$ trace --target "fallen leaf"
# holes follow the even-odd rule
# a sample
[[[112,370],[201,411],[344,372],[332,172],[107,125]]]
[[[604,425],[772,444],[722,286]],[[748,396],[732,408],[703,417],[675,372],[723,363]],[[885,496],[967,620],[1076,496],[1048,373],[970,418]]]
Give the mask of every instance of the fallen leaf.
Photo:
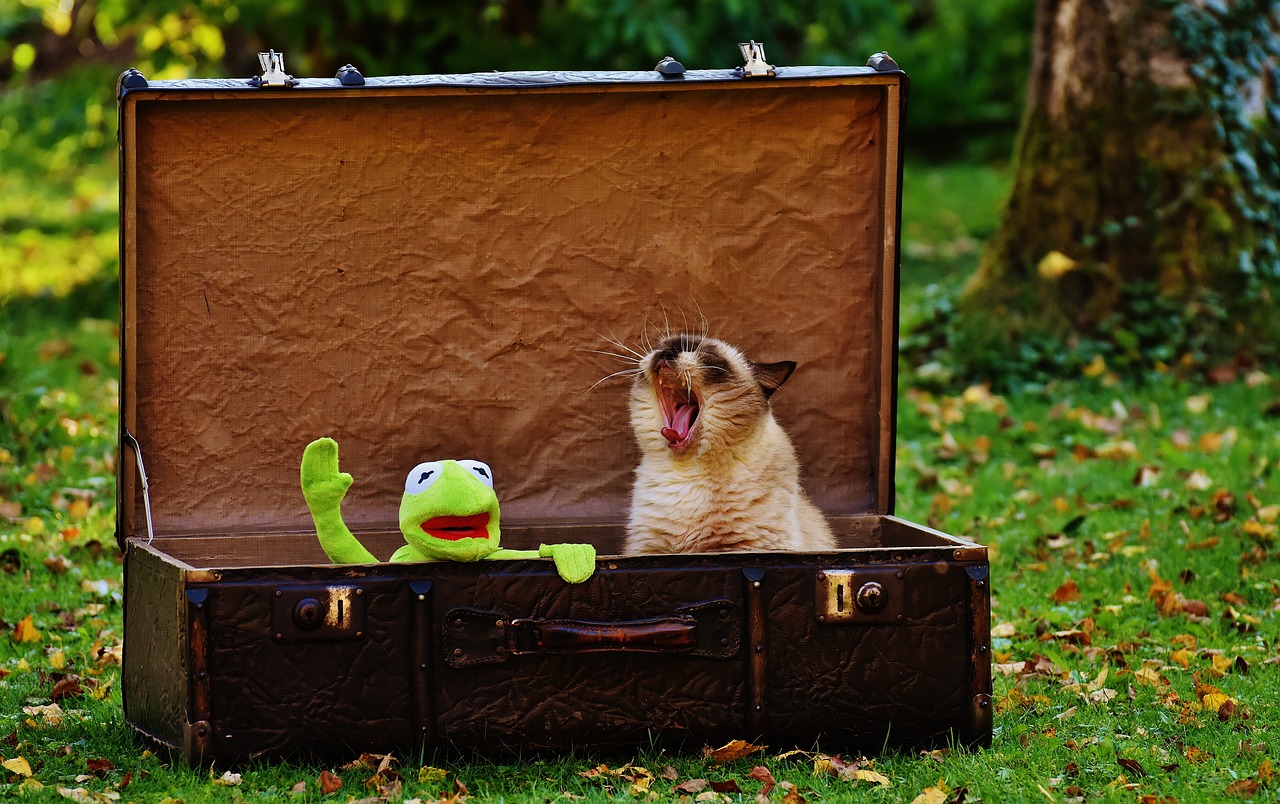
[[[293,796],[299,796],[305,794],[307,787],[306,780],[295,783],[290,790],[290,794]]]
[[[1080,598],[1080,593],[1077,583],[1072,579],[1068,579],[1051,594],[1051,600],[1056,603],[1062,603],[1078,601]]]
[[[801,796],[798,789],[792,784],[788,782],[782,782],[778,786],[784,790],[784,795],[781,800],[781,804],[807,804],[807,800]]]
[[[221,786],[239,786],[242,782],[242,778],[241,774],[226,771],[222,776],[212,778],[213,784]]]
[[[765,746],[754,745],[742,740],[734,740],[719,748],[713,749],[708,747],[703,750],[704,757],[708,758],[718,764],[723,764],[741,759],[752,754],[766,750]]]
[[[937,785],[926,788],[911,801],[911,804],[945,804],[948,798],[949,791],[941,782]]]
[[[27,760],[20,756],[0,763],[4,768],[19,776],[28,777],[32,776],[32,770]]]
[[[1128,772],[1140,777],[1145,776],[1146,772],[1142,765],[1135,760],[1121,757],[1117,757],[1117,763]]]
[[[1249,779],[1243,779],[1232,783],[1226,787],[1225,792],[1230,796],[1242,798],[1251,798],[1255,796],[1259,789],[1259,785],[1256,781]]]
[[[1185,406],[1188,411],[1194,414],[1201,414],[1205,412],[1212,400],[1211,395],[1207,394],[1189,396],[1185,401]]]
[[[430,766],[423,766],[418,773],[418,783],[431,783],[441,781],[447,777],[447,772],[446,770]]]
[[[673,791],[684,794],[690,795],[694,795],[706,790],[709,784],[709,780],[698,778],[700,779],[691,779],[673,787]]]
[[[776,782],[770,770],[764,766],[757,766],[748,774],[749,778],[759,781],[764,785],[759,794],[767,797],[776,786]]]
[[[718,793],[731,794],[740,794],[743,792],[735,780],[730,779],[723,781],[711,781],[710,784],[712,790]]]
[[[109,760],[101,758],[87,760],[86,767],[89,772],[99,777],[104,776],[115,768],[114,764]]]
[[[34,627],[32,615],[27,615],[15,625],[12,635],[12,641],[19,643],[31,643],[38,642],[42,640],[41,632]]]
[[[322,770],[317,780],[317,783],[323,795],[329,795],[341,789],[343,785],[342,781],[339,777],[327,770]]]

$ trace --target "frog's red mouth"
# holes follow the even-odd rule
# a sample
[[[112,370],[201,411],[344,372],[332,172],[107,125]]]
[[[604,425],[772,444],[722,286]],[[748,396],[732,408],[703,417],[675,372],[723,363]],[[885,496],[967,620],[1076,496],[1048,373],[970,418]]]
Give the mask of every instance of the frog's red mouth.
[[[448,541],[456,541],[469,538],[488,539],[489,535],[487,528],[490,520],[490,515],[486,513],[467,516],[441,516],[430,519],[421,524],[422,531],[435,538]]]

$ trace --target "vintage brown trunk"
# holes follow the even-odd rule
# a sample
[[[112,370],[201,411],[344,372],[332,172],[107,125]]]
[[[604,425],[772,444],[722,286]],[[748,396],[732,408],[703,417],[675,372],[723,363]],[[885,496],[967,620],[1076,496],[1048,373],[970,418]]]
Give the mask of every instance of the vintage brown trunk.
[[[536,749],[664,743],[697,745],[737,737],[844,751],[991,739],[986,548],[893,518],[899,131],[906,79],[889,61],[879,67],[779,69],[775,78],[743,78],[731,71],[471,75],[371,79],[354,88],[335,80],[304,80],[289,88],[254,88],[241,81],[150,82],[126,73],[121,92],[122,391],[119,534],[126,551],[125,716],[143,735],[182,749],[191,761],[423,748]],[[618,368],[595,352],[704,315],[713,333],[760,357],[801,363],[774,405],[806,468],[804,484],[835,525],[842,549],[822,554],[781,553],[619,557],[634,452],[627,429],[625,381],[595,383]],[[319,548],[297,483],[302,447],[321,434],[336,437],[355,483],[343,508],[347,522],[376,555],[388,556],[403,540],[394,524],[404,470],[425,459],[480,457],[495,468],[506,547],[590,541],[600,556],[592,579],[568,586],[544,560],[332,566]]]

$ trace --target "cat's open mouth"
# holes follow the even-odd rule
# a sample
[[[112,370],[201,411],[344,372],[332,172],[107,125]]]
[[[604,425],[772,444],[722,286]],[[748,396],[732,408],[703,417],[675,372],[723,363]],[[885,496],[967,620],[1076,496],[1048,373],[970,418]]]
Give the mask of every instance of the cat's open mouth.
[[[664,421],[661,433],[673,450],[679,451],[688,447],[700,412],[700,403],[697,393],[690,387],[673,385],[659,377],[657,393]]]

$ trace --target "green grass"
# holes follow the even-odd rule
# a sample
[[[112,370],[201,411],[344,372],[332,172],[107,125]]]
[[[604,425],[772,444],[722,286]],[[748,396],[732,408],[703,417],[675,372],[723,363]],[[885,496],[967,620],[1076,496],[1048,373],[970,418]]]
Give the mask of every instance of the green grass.
[[[601,801],[676,800],[689,780],[733,781],[741,791],[714,800],[751,801],[763,786],[751,769],[761,764],[805,801],[910,801],[928,787],[966,801],[1057,801],[1228,800],[1255,789],[1259,799],[1274,799],[1280,671],[1277,664],[1280,558],[1276,543],[1279,381],[1257,373],[1222,386],[1198,387],[1166,375],[1128,386],[1106,374],[1064,378],[1043,391],[1000,399],[979,386],[949,395],[927,395],[904,374],[900,413],[897,512],[989,545],[992,557],[997,710],[995,743],[988,751],[886,755],[867,762],[889,785],[816,774],[813,753],[780,758],[784,745],[720,766],[700,756],[641,751],[634,757],[575,756],[494,764],[402,755],[390,774],[305,764],[255,763],[239,769],[236,785],[218,784],[227,768],[189,769],[136,743],[120,709],[121,562],[113,541],[117,342],[114,308],[114,188],[109,157],[89,149],[76,164],[51,166],[40,159],[6,162],[0,206],[0,652],[0,795],[35,801],[346,801],[379,795],[378,787],[399,778],[401,799],[439,800],[466,788],[470,800]],[[918,317],[933,284],[954,288],[976,264],[979,242],[993,230],[1008,173],[984,166],[911,164],[905,177],[903,319]],[[342,789],[324,796],[318,778],[326,769],[342,780]]]

